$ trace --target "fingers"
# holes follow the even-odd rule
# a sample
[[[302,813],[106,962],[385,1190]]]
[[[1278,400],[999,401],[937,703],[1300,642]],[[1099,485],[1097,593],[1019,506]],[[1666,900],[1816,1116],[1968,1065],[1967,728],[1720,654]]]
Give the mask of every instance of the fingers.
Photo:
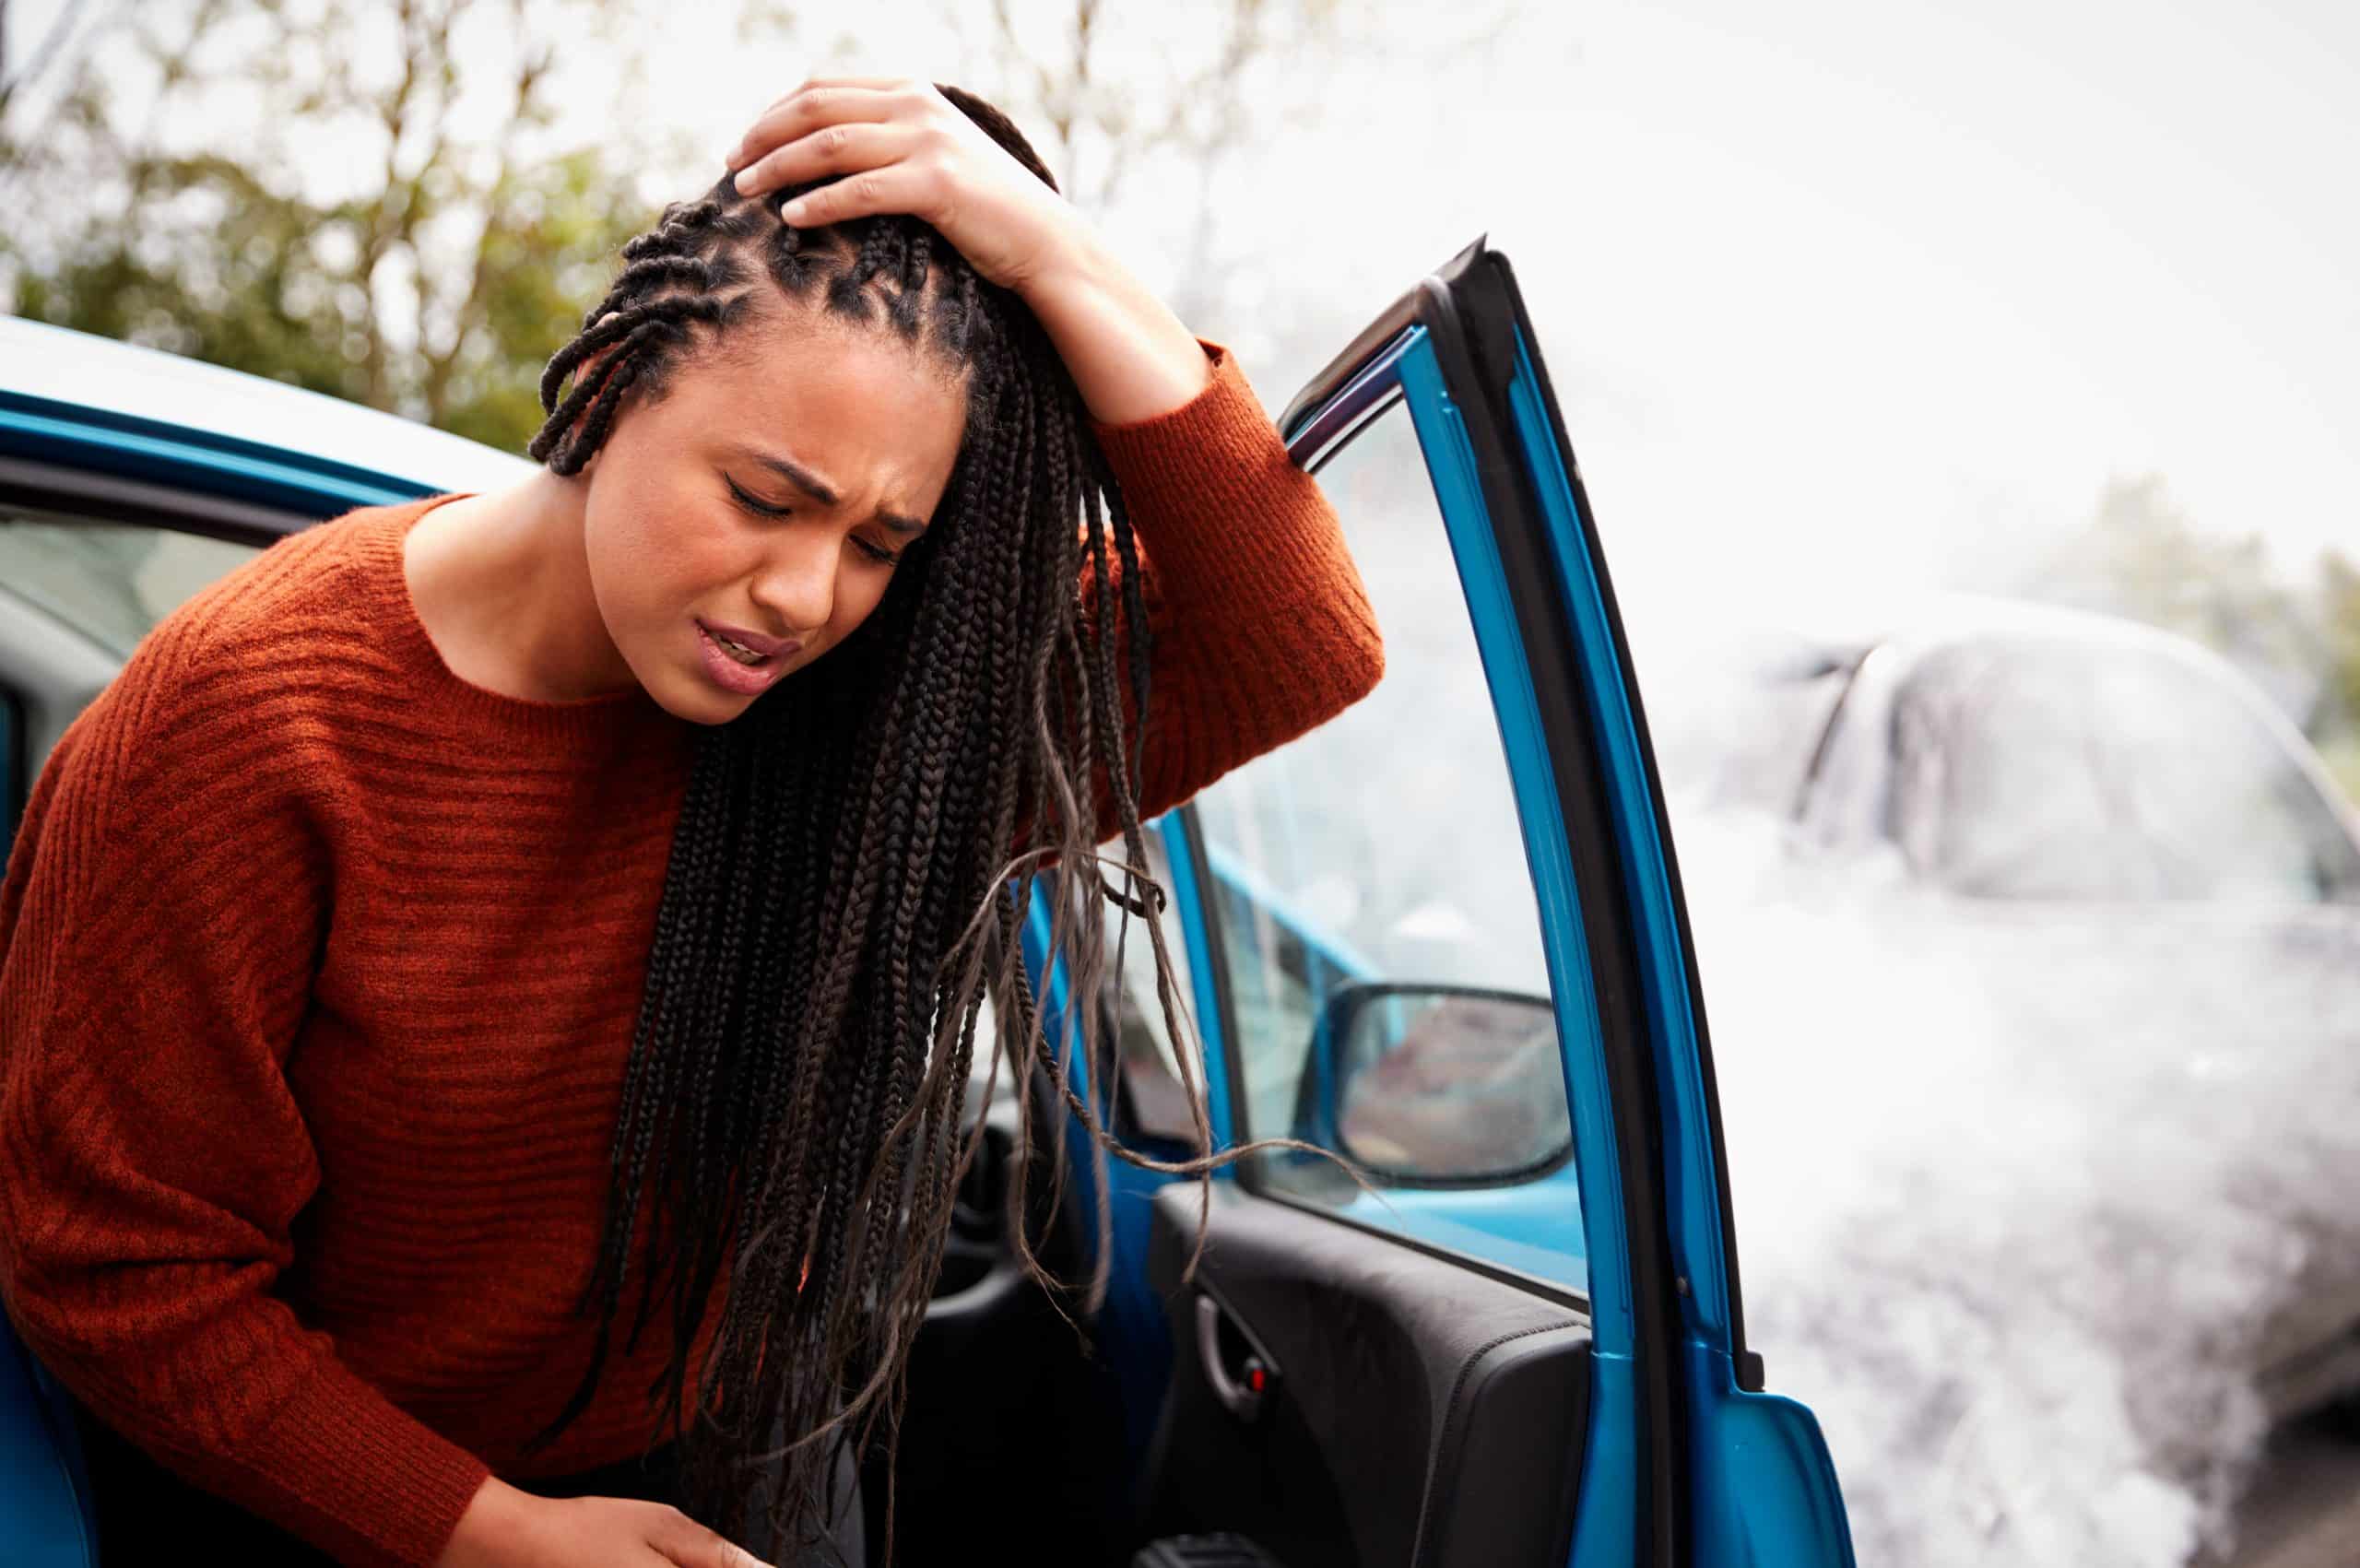
[[[773,100],[768,108],[774,108],[806,89],[820,87],[849,87],[882,89],[893,89],[910,85],[906,78],[878,77],[811,77]]]
[[[910,78],[884,77],[833,77],[809,78],[773,100],[771,107],[783,103],[798,93],[815,87],[853,87],[883,89],[898,88],[910,85]]]
[[[909,125],[887,123],[853,122],[827,124],[763,155],[739,171],[735,183],[741,195],[752,195],[831,175],[853,174],[887,166],[906,157],[915,147],[918,134]]]
[[[774,1568],[767,1562],[673,1509],[670,1516],[648,1535],[648,1544],[680,1568]]]
[[[877,213],[908,213],[941,230],[945,222],[938,208],[940,183],[931,171],[907,160],[856,173],[788,201],[781,209],[782,218],[796,228],[814,229]]]
[[[886,121],[914,106],[914,100],[901,83],[876,78],[806,84],[769,105],[748,129],[729,160],[731,168],[738,167],[827,124],[849,122]]]

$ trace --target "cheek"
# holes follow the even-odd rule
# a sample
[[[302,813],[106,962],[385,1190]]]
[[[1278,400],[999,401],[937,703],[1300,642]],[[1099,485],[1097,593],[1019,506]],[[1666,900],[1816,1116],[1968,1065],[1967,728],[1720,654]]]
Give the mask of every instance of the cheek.
[[[892,573],[866,568],[855,563],[839,573],[832,614],[827,640],[831,647],[849,636],[876,610],[892,579]]]
[[[641,485],[594,492],[584,518],[585,558],[594,593],[613,635],[655,622],[667,626],[691,611],[692,606],[742,568],[735,557],[739,543],[735,530],[712,507]]]

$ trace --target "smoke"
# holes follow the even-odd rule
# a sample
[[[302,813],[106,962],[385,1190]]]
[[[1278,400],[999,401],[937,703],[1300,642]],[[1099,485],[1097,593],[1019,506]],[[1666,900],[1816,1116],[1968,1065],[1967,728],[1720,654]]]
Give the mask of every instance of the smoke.
[[[1776,814],[1689,788],[1672,805],[1713,1035],[1732,1173],[1750,1342],[1765,1355],[1772,1386],[1813,1407],[1830,1441],[1863,1563],[2172,1568],[2225,1542],[2231,1507],[2268,1431],[2259,1368],[2335,1315],[2319,1308],[2360,1279],[2360,1220],[2338,1196],[2360,1190],[2360,951],[2345,909],[2303,914],[2149,905],[2078,911],[1950,899],[1915,884],[1889,852],[1833,858],[1799,843]]]

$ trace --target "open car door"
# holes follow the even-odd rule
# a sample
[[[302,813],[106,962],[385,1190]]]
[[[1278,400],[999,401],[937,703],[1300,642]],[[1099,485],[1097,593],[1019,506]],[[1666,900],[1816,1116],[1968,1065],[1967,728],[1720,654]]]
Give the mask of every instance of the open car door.
[[[1581,479],[1506,259],[1477,242],[1375,321],[1289,407],[1280,427],[1297,461],[1323,474],[1386,636],[1387,673],[1374,694],[1325,726],[1236,771],[1155,825],[1161,867],[1182,926],[1219,1143],[1285,1137],[1313,1147],[1260,1153],[1222,1173],[1194,1282],[1180,1279],[1198,1227],[1197,1191],[1116,1167],[1116,1280],[1108,1342],[1150,1350],[1126,1359],[1127,1409],[1150,1411],[1138,1495],[1150,1562],[1363,1565],[1850,1564],[1852,1550],[1834,1468],[1810,1410],[1764,1392],[1763,1363],[1744,1344],[1729,1192],[1693,946],[1637,688]],[[1121,1052],[1131,1135],[1157,1149],[1162,1042],[1143,1028],[1154,1007],[1125,1004]]]

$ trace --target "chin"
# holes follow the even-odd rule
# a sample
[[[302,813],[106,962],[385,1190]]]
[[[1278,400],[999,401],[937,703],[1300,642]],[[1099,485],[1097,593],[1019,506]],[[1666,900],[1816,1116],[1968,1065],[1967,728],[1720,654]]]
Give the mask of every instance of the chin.
[[[689,700],[681,701],[658,696],[658,703],[674,716],[687,722],[709,727],[717,727],[739,717],[752,706],[759,698],[735,698],[726,693],[710,692],[696,692]]]
[[[725,692],[690,676],[683,675],[661,681],[642,680],[643,687],[658,706],[676,719],[714,728],[736,719],[758,700]]]

